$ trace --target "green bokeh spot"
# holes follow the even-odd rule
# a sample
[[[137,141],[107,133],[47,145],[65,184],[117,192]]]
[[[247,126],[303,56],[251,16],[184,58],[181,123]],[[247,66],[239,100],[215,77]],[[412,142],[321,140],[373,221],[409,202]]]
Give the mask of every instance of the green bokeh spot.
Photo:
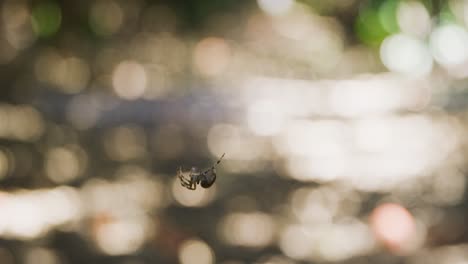
[[[434,2],[433,4],[432,0],[420,0],[421,3],[425,6],[429,13],[430,14],[432,14],[434,10]]]
[[[59,30],[62,18],[61,9],[56,3],[52,2],[42,2],[35,6],[32,11],[32,25],[35,32],[38,36],[43,37],[48,37],[53,35]]]
[[[388,33],[383,26],[379,17],[379,13],[375,9],[371,8],[366,8],[361,11],[356,21],[355,26],[356,33],[359,39],[364,43],[373,46],[378,46],[388,34]]]
[[[457,22],[457,20],[454,14],[448,4],[445,4],[441,9],[441,10],[438,16],[439,22],[439,24],[456,24]]]
[[[397,10],[400,3],[400,1],[398,0],[386,0],[380,7],[378,13],[379,13],[379,17],[381,24],[385,30],[389,33],[395,33],[399,31],[400,29],[398,24],[397,15]]]

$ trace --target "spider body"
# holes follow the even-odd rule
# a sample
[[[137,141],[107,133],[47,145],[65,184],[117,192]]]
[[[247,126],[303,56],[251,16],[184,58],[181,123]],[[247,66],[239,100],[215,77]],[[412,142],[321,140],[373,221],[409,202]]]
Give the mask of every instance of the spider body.
[[[195,190],[198,184],[204,188],[208,188],[212,186],[216,180],[216,171],[215,167],[220,163],[225,154],[223,154],[217,162],[210,168],[202,172],[198,168],[192,167],[189,173],[188,177],[184,176],[184,175],[180,166],[177,175],[181,181],[181,185],[186,188],[191,190]]]

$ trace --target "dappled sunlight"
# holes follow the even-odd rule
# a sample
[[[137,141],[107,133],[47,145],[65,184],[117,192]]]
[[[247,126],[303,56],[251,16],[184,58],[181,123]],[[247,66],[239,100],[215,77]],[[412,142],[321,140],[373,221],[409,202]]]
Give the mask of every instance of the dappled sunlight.
[[[199,264],[390,263],[467,263],[468,230],[466,226],[468,129],[468,0],[432,1],[358,0],[303,1],[293,0],[221,1],[157,1],[142,0],[56,1],[7,0],[0,3],[0,201],[0,263],[12,264],[105,263],[128,264],[161,263]]]

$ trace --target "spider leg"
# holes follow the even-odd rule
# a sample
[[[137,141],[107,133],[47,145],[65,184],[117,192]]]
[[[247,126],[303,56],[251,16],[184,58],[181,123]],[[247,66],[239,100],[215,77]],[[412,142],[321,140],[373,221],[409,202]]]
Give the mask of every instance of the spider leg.
[[[180,166],[177,172],[177,174],[178,178],[182,181],[181,182],[185,181],[184,175],[183,174],[182,169]]]
[[[187,181],[184,179],[185,180],[181,180],[181,185],[187,188],[189,188],[191,186],[191,182]]]
[[[190,183],[190,178],[188,178],[185,176],[184,175],[181,168],[179,168],[178,175],[181,180],[182,181],[183,181],[188,184]]]
[[[187,180],[183,178],[179,179],[181,180],[181,185],[185,187],[186,187],[190,186],[190,182],[186,181]]]
[[[191,180],[186,178],[183,173],[181,168],[179,166],[179,169],[177,173],[177,175],[179,178],[181,182],[181,185],[186,188],[192,190],[192,184]]]
[[[182,185],[182,186],[190,190],[195,190],[195,188],[193,185],[189,184],[185,184],[187,183],[183,184]]]
[[[186,179],[184,176],[180,176],[182,177],[179,177],[182,183],[186,185],[190,185],[191,181],[190,183],[190,180]]]
[[[189,177],[190,186],[189,189],[192,190],[196,190],[197,182],[198,176],[199,178],[199,174],[200,173],[191,171]]]
[[[196,184],[195,184],[191,182],[189,182],[181,181],[181,185],[186,188],[190,190],[195,190],[196,188]]]
[[[194,190],[195,188],[194,189],[194,184],[191,184],[193,183],[187,181],[184,179],[185,180],[181,180],[181,185],[186,188],[190,190]]]
[[[222,154],[222,155],[216,163],[210,168],[203,172],[203,174],[205,174],[212,170],[216,169],[215,168],[221,161],[225,155],[225,153]]]
[[[177,175],[179,178],[181,182],[181,186],[182,186],[190,190],[196,190],[196,187],[197,183],[195,179],[197,178],[195,173],[194,175],[193,172],[190,172],[190,174],[188,177],[184,175],[181,168],[179,166],[179,169],[177,173]]]

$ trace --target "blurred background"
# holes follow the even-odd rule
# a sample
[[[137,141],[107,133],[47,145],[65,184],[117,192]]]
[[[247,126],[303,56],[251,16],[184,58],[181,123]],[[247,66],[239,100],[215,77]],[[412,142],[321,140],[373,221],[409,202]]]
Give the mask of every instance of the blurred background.
[[[247,1],[225,0],[201,1],[102,0],[96,1],[2,0],[0,8],[0,264],[116,263],[121,264],[167,263],[196,264],[391,263],[468,263],[467,137],[468,125],[468,0],[412,0],[267,0]],[[218,167],[218,180],[212,188],[190,191],[182,187],[175,174],[178,166],[208,168],[225,152],[226,156]]]

